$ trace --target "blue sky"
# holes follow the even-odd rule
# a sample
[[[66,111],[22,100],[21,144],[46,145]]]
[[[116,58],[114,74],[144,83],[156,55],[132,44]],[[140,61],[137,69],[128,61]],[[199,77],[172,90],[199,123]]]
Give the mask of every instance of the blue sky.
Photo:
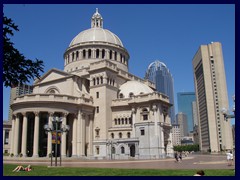
[[[148,65],[155,60],[160,60],[166,64],[174,78],[174,91],[176,112],[177,114],[177,92],[183,92],[194,91],[194,85],[192,65],[192,59],[200,45],[215,42],[221,42],[222,44],[230,109],[233,105],[232,97],[235,93],[235,4],[178,4],[174,5],[160,4],[115,4],[95,4],[49,5],[26,4],[8,5],[4,4],[3,13],[8,17],[13,19],[20,29],[12,38],[15,45],[27,58],[33,59],[37,58],[43,60],[45,65],[45,73],[52,68],[57,68],[63,70],[63,54],[71,41],[79,32],[90,28],[90,20],[97,7],[104,20],[103,28],[110,30],[120,38],[130,55],[129,68],[129,72],[143,78]],[[9,95],[10,88],[3,88],[3,120],[8,120]]]

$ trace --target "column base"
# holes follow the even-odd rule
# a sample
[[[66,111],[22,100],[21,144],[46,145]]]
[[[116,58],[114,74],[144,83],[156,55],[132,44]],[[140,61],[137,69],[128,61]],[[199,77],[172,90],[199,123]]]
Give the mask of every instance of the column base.
[[[40,156],[38,155],[33,155],[32,158],[38,158]]]

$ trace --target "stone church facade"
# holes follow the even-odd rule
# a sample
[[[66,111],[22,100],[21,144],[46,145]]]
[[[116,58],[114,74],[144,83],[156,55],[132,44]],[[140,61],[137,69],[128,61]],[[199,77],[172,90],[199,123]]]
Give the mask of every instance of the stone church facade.
[[[12,133],[10,147],[10,153],[14,156],[45,157],[49,155],[54,149],[52,145],[52,139],[53,133],[44,131],[44,124],[53,125],[53,117],[60,117],[62,120],[58,126],[69,125],[70,131],[62,133],[60,148],[62,157],[73,157],[91,159],[153,159],[164,158],[168,156],[172,157],[173,153],[171,127],[171,120],[167,111],[171,106],[168,96],[155,91],[155,85],[149,81],[141,79],[128,72],[129,55],[118,36],[106,29],[103,29],[103,19],[97,9],[91,19],[91,28],[80,32],[71,42],[64,54],[64,70],[52,69],[47,72],[39,79],[34,82],[33,94],[17,97],[11,105],[13,111],[12,124]]]

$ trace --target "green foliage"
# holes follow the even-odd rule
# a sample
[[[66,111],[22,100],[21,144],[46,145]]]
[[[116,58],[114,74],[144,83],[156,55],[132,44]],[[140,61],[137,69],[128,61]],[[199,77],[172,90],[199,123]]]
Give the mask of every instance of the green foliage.
[[[195,144],[191,145],[183,145],[175,146],[173,147],[174,151],[182,152],[183,151],[187,151],[191,152],[192,151],[196,152],[199,151],[199,145],[198,144]]]
[[[54,168],[56,167],[37,166],[33,166],[33,170],[29,172],[22,171],[18,172],[13,172],[11,171],[17,167],[17,165],[7,164],[3,164],[3,175],[6,176],[192,176],[196,173],[196,169],[183,169],[185,170],[174,169],[168,170],[170,169],[128,169],[106,168],[93,168],[71,167],[62,167]],[[235,174],[234,170],[227,169],[215,170],[217,169],[212,170],[208,169],[204,170],[205,174],[205,176],[234,176]],[[24,167],[26,166],[25,164]]]
[[[3,54],[4,52],[3,59],[3,82],[5,87],[11,87],[16,86],[19,84],[23,84],[30,81],[30,79],[34,79],[35,77],[39,78],[40,76],[40,72],[43,72],[44,68],[43,61],[41,60],[36,59],[35,61],[28,59],[15,48],[13,42],[11,42],[10,37],[14,35],[13,31],[19,31],[18,26],[13,23],[12,19],[8,18],[5,16],[3,16]]]

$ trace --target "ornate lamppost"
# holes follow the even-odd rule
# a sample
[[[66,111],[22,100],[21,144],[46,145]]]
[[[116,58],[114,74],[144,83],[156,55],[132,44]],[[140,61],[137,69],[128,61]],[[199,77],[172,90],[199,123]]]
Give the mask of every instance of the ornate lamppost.
[[[224,116],[224,120],[228,121],[228,119],[235,118],[235,95],[232,96],[234,103],[232,110],[233,114],[230,114],[229,111],[230,110],[227,110],[224,106],[221,111],[221,112]]]
[[[67,125],[61,124],[59,127],[59,125],[62,121],[62,117],[54,116],[52,121],[52,125],[46,124],[44,126],[44,130],[47,132],[51,132],[52,136],[52,144],[55,144],[55,166],[57,166],[57,160],[58,154],[57,146],[59,143],[60,147],[59,155],[60,157],[60,167],[61,165],[61,137],[63,132],[65,132],[67,133],[70,129],[69,125]],[[52,165],[52,154],[54,153],[51,153],[51,167]]]

